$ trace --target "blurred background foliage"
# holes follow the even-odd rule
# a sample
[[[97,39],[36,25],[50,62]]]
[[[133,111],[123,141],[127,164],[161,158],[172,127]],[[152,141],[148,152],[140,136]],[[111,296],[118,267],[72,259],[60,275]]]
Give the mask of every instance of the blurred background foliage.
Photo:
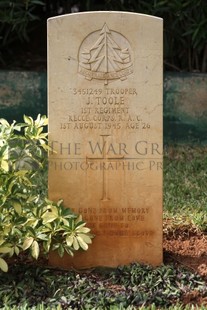
[[[162,17],[164,20],[164,60],[165,70],[172,71],[207,72],[207,0],[116,0],[81,0],[77,1],[69,0],[44,0],[15,0],[11,1],[7,0],[0,0],[0,62],[5,68],[11,57],[14,57],[16,53],[16,48],[24,49],[24,43],[29,41],[33,51],[44,49],[46,52],[46,21],[48,17],[69,13],[84,11],[107,10],[137,12]],[[43,38],[41,42],[40,38]]]

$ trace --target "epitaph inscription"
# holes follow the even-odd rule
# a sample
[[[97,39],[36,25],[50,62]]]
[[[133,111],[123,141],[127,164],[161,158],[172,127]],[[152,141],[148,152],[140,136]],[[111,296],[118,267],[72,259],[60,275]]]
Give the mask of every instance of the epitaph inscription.
[[[72,14],[50,19],[48,23],[48,78],[49,126],[51,150],[49,156],[49,197],[54,200],[63,199],[65,206],[82,215],[96,237],[87,253],[78,253],[74,260],[67,256],[60,261],[52,255],[51,263],[63,266],[87,267],[103,265],[112,266],[137,261],[158,264],[162,262],[162,23],[161,19],[148,16],[130,13],[103,12]]]

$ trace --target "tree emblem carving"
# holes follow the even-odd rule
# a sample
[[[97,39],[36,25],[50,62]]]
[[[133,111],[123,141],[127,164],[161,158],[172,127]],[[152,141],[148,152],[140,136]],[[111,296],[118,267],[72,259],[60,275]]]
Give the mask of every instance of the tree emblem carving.
[[[85,38],[80,47],[79,54],[79,73],[89,80],[95,79],[104,80],[104,84],[108,84],[108,80],[120,79],[123,80],[127,78],[127,76],[133,72],[132,61],[132,54],[130,45],[127,39],[119,33],[114,31],[109,30],[108,26],[104,24],[103,28],[90,34]]]

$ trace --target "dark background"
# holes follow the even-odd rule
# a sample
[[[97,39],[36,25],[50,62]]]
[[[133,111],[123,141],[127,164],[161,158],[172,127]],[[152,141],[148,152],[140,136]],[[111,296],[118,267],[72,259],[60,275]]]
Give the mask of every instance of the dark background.
[[[142,13],[162,17],[164,20],[164,68],[166,71],[187,72],[207,72],[207,0],[150,0],[146,1],[138,0],[86,0],[72,1],[62,0],[58,1],[22,0],[5,1],[0,0],[0,69],[25,70],[46,70],[46,56],[47,52],[46,47],[46,22],[49,17],[65,14],[84,11],[107,10],[116,10]]]

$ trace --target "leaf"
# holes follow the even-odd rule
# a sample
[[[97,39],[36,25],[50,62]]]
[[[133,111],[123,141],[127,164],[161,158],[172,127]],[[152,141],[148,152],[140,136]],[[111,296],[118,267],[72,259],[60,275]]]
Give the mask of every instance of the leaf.
[[[83,250],[87,250],[88,248],[88,244],[85,242],[84,241],[80,236],[77,236],[77,239],[80,246]]]
[[[9,127],[10,125],[7,120],[6,120],[2,118],[0,119],[0,123],[6,127]]]
[[[29,218],[25,224],[28,226],[32,226],[34,229],[36,227],[39,221],[38,219],[32,218],[30,220]]]
[[[9,255],[11,258],[14,254],[14,248],[11,248]]]
[[[40,127],[39,129],[38,127],[37,134],[39,137],[41,133],[42,133],[43,129],[43,127]]]
[[[57,219],[57,214],[55,214],[51,212],[45,212],[42,216],[43,220],[43,224],[49,223],[52,222]]]
[[[90,231],[90,229],[86,227],[81,226],[80,228],[76,229],[76,232],[83,233],[89,233]]]
[[[39,125],[40,119],[40,114],[38,114],[37,119],[35,121],[35,125]]]
[[[76,220],[76,223],[81,222],[82,222],[82,215],[79,215]]]
[[[0,249],[0,253],[4,254],[9,253],[10,253],[12,248],[10,247],[8,247],[4,246],[6,247],[1,247]]]
[[[52,205],[51,208],[52,213],[57,215],[58,217],[58,208],[57,207]]]
[[[37,241],[34,241],[32,244],[31,251],[32,257],[36,259],[39,257],[39,251],[40,253],[39,246],[39,245]]]
[[[66,242],[68,246],[72,246],[74,237],[69,235],[69,236],[66,237]]]
[[[92,242],[91,238],[87,235],[85,234],[79,234],[78,236],[82,238],[84,242],[88,243],[86,244],[91,244]]]
[[[2,160],[1,164],[1,168],[5,171],[8,172],[9,170],[9,165],[7,160]]]
[[[51,240],[52,242],[51,237],[50,235],[49,238],[46,243],[45,241],[43,244],[44,250],[48,253],[50,249],[51,245]]]
[[[61,244],[58,248],[58,253],[60,257],[63,257],[64,253],[64,248]]]
[[[19,214],[23,213],[22,212],[22,208],[20,203],[16,201],[14,201],[13,204],[15,211]]]
[[[14,129],[19,132],[21,131],[21,127],[23,127],[19,124],[18,124],[14,126]]]
[[[33,121],[32,118],[25,115],[23,117],[25,123],[29,125],[32,125]]]
[[[47,241],[48,239],[48,238],[47,234],[43,233],[38,233],[37,237],[38,237],[39,240]]]
[[[34,227],[28,226],[27,225],[27,229],[30,235],[31,233],[34,237],[36,234],[36,233],[34,229],[32,228]]]
[[[76,250],[80,249],[78,248],[80,247],[76,237],[74,237],[73,240],[73,248]]]
[[[4,272],[8,272],[8,265],[4,259],[2,258],[0,258],[0,269]]]
[[[76,231],[81,231],[81,230],[86,224],[86,223],[81,221],[82,222],[78,222],[76,225]]]
[[[59,201],[58,199],[57,206],[60,207],[63,202],[63,200],[61,198]],[[50,202],[51,203],[53,202],[49,201],[48,200],[48,204]],[[68,209],[64,209],[63,207],[63,210],[70,210]]]
[[[61,219],[64,225],[67,226],[68,224],[68,220],[62,217],[61,218]]]
[[[72,256],[74,256],[74,254],[71,249],[70,247],[66,247],[65,249],[68,254]]]
[[[32,244],[34,240],[34,238],[32,237],[27,237],[24,241],[22,248],[24,250],[28,249]]]
[[[41,118],[41,125],[44,126],[48,125],[48,117],[45,115],[44,114]]]
[[[18,247],[16,246],[15,245],[14,250],[15,254],[18,256],[20,251]]]

